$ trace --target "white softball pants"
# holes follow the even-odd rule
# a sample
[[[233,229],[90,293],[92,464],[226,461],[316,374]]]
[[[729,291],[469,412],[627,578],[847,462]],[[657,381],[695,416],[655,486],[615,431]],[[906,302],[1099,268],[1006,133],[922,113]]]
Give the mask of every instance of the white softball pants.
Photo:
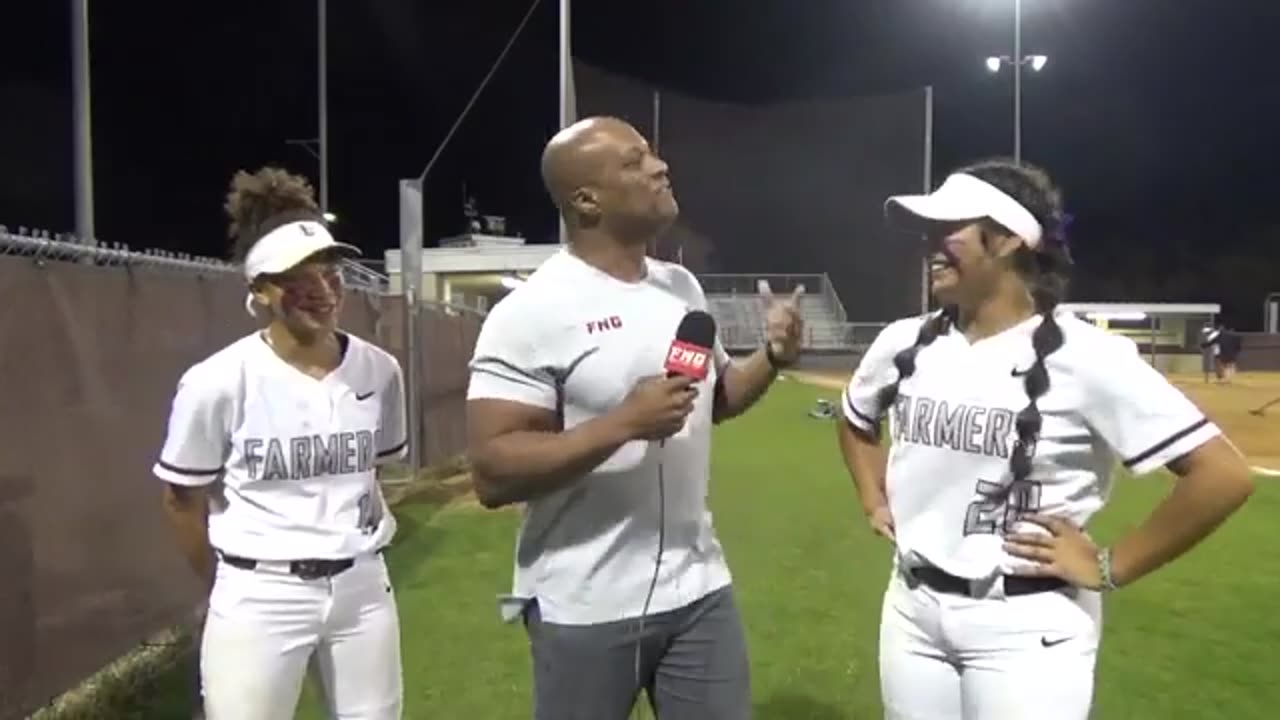
[[[1000,586],[983,590],[981,598],[942,593],[904,578],[895,568],[884,598],[879,643],[881,688],[886,720],[1087,720],[1092,702],[1094,672],[1101,631],[1101,603],[1098,593],[1073,589],[1005,597]]]
[[[261,563],[250,571],[219,563],[204,628],[200,662],[206,720],[287,720],[294,717],[304,676],[309,670],[321,690],[329,717],[339,720],[399,720],[403,701],[398,613],[386,566],[380,554],[358,558],[352,567],[332,577],[305,581],[289,573],[287,563]]]

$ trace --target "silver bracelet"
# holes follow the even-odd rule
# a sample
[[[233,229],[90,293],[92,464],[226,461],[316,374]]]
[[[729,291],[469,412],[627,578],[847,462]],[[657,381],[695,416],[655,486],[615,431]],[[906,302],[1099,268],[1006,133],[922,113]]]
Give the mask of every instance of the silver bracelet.
[[[1097,559],[1100,577],[1100,586],[1098,589],[1104,592],[1109,592],[1118,589],[1112,576],[1111,559],[1111,548],[1100,548],[1097,554]]]

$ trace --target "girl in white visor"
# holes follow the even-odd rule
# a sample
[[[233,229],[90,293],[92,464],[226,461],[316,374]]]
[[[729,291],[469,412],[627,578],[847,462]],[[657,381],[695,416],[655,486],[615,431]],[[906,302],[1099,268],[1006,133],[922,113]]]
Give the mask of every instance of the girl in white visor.
[[[396,605],[381,552],[395,534],[395,520],[386,507],[377,482],[377,466],[403,456],[407,441],[402,373],[396,359],[378,347],[336,329],[343,302],[341,259],[360,251],[331,237],[307,181],[277,168],[235,174],[226,203],[237,260],[243,263],[249,290],[246,307],[266,326],[193,365],[180,379],[155,474],[166,482],[165,507],[190,566],[211,589],[200,655],[205,716],[210,720],[276,720],[293,717],[305,672],[312,670],[333,718],[380,720],[401,717],[402,693],[399,629]]]
[[[883,602],[879,647],[884,717],[895,720],[1084,720],[1089,714],[1101,627],[1100,594],[1134,582],[1193,547],[1244,503],[1254,487],[1242,457],[1200,410],[1141,358],[1134,343],[1057,310],[1070,264],[1058,192],[1044,173],[1026,165],[988,161],[956,172],[929,195],[890,197],[885,208],[890,224],[930,238],[932,288],[942,310],[891,324],[879,335],[860,362],[845,391],[839,444],[872,528],[895,545],[894,567]],[[1179,477],[1172,491],[1143,524],[1105,546],[1080,529],[1106,503],[1117,458],[1135,475],[1166,467]],[[888,417],[888,457],[880,444],[881,421]]]

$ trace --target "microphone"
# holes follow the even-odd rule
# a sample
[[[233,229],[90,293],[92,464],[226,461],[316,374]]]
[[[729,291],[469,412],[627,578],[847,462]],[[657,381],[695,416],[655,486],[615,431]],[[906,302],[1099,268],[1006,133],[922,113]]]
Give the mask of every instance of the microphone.
[[[686,313],[678,327],[665,359],[664,366],[668,378],[684,376],[699,382],[708,376],[714,354],[716,327],[713,317],[705,311],[695,310]],[[651,602],[659,577],[659,573],[665,549],[666,508],[663,455],[666,439],[657,440],[659,450],[657,468],[658,510],[658,547],[653,574],[640,617],[641,638]],[[640,680],[640,660],[641,644],[638,639],[636,644],[635,665],[635,676],[638,684]]]
[[[697,310],[689,312],[683,317],[667,354],[664,366],[668,377],[687,376],[699,381],[707,378],[714,353],[716,326],[713,317],[705,311]]]

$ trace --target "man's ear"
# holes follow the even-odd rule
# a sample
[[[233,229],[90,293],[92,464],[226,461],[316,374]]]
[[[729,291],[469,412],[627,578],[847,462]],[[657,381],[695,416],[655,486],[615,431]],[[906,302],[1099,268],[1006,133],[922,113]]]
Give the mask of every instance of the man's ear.
[[[585,217],[594,217],[598,216],[600,212],[598,195],[594,189],[584,187],[576,189],[570,196],[570,204],[578,215]]]

